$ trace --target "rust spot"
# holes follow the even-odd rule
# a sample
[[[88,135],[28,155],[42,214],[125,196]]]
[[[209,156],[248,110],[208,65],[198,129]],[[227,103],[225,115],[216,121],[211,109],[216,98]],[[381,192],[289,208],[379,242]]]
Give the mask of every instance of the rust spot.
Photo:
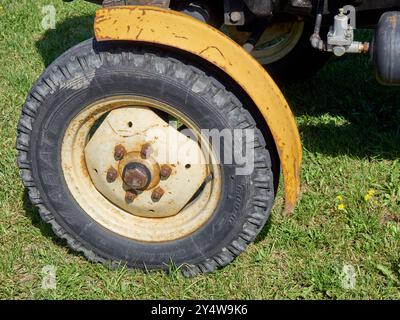
[[[178,39],[183,39],[188,40],[188,38],[184,36],[177,35],[176,33],[172,33],[173,36]]]
[[[86,156],[82,155],[80,161],[81,166],[83,174],[87,177],[89,176],[89,173],[87,169],[87,165],[86,162],[85,157]]]
[[[101,23],[108,20],[108,18],[104,17],[96,17],[95,22],[97,24]]]
[[[97,37],[95,38],[99,41],[104,41],[115,40],[115,38],[111,37]]]
[[[366,42],[365,41],[362,45],[363,47],[362,52],[364,53],[368,53],[370,48],[370,43]]]
[[[218,47],[214,46],[209,46],[203,50],[199,52],[199,55],[201,55],[207,51],[210,50],[214,49],[215,50],[225,59],[225,57],[221,50]]]
[[[135,38],[137,40],[138,40],[140,36],[143,31],[143,28],[141,28]]]

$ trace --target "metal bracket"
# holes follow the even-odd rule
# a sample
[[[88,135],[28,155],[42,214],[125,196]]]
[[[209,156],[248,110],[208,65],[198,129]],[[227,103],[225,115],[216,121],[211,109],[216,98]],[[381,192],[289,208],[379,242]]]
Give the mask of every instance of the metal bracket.
[[[343,6],[344,14],[348,16],[349,20],[349,25],[354,29],[352,30],[356,29],[356,11],[354,6],[350,5]]]

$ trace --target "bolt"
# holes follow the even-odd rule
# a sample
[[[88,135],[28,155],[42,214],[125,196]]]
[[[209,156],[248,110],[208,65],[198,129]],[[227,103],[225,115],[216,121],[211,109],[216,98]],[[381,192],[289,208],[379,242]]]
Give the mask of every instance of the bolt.
[[[138,190],[142,190],[146,188],[149,183],[151,179],[151,174],[149,170],[142,164],[138,163],[128,163],[125,167],[123,171],[123,179],[126,185],[127,185],[133,189]]]
[[[232,23],[237,23],[242,19],[242,15],[241,13],[237,11],[232,11],[234,12],[231,12],[229,16]]]
[[[156,202],[160,201],[160,200],[164,194],[165,193],[163,189],[159,187],[157,187],[157,188],[153,190],[151,197],[154,202]]]
[[[114,150],[114,157],[116,161],[118,161],[122,160],[126,153],[126,151],[125,147],[120,144],[116,146]]]
[[[118,173],[116,169],[112,167],[110,167],[107,172],[107,176],[106,178],[108,183],[112,183],[117,179]]]
[[[148,143],[147,143],[143,145],[141,151],[141,156],[144,160],[145,159],[149,158],[153,151],[151,145]]]
[[[137,198],[137,194],[133,191],[132,190],[128,190],[127,192],[126,190],[125,200],[127,203],[131,203]]]
[[[168,179],[170,176],[172,172],[172,168],[168,165],[165,164],[161,166],[160,172],[161,178],[166,179]]]

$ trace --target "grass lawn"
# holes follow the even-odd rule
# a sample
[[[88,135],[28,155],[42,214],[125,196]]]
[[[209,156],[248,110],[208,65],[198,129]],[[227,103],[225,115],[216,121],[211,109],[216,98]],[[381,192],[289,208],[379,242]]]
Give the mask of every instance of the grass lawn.
[[[40,220],[37,210],[29,204],[17,170],[15,148],[16,126],[24,99],[33,83],[49,63],[68,48],[92,35],[92,23],[95,6],[79,1],[64,4],[61,0],[0,0],[0,298],[92,299],[226,299],[303,299],[400,299],[400,88],[380,87],[375,80],[368,58],[363,56],[347,56],[341,59],[333,59],[313,78],[301,83],[284,85],[283,89],[296,116],[303,140],[304,160],[302,175],[302,197],[294,214],[287,216],[280,211],[283,201],[280,191],[271,219],[255,243],[228,267],[208,275],[187,279],[174,270],[170,274],[133,271],[122,268],[111,271],[101,265],[89,263],[82,255],[73,253],[52,233],[51,228]],[[42,6],[53,4],[57,10],[57,26],[55,30],[45,31],[41,28]],[[53,290],[42,289],[42,268],[50,265],[57,268],[57,288]],[[346,269],[354,273],[356,283],[346,287]],[[360,36],[368,36],[369,32],[362,32]]]

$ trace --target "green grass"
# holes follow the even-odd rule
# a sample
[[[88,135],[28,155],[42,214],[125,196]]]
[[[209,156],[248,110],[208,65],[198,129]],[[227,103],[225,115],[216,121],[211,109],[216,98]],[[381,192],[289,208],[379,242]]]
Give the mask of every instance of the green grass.
[[[81,256],[70,251],[39,218],[37,211],[29,204],[16,167],[15,137],[18,118],[26,95],[35,80],[49,63],[68,48],[92,35],[91,27],[95,6],[78,1],[72,4],[64,4],[58,0],[0,0],[0,298],[93,299],[137,299],[150,298],[173,299],[222,299],[226,298],[259,299],[319,299],[323,298],[346,299],[400,299],[400,155],[400,89],[381,87],[376,83],[367,57],[347,56],[341,59],[333,59],[314,78],[301,83],[284,85],[283,90],[297,118],[303,141],[304,153],[302,197],[294,214],[287,216],[281,212],[282,197],[278,196],[272,217],[255,244],[229,266],[212,274],[185,280],[176,270],[170,274],[133,271],[122,268],[111,271],[100,265],[90,263]],[[45,32],[40,27],[42,5],[54,4],[57,10],[57,29]],[[42,276],[41,269],[49,264],[57,267],[57,290],[44,290],[41,286]],[[351,265],[355,268],[357,284],[354,289],[344,289],[341,280],[343,265]],[[369,202],[363,198],[370,188],[377,191]],[[344,203],[345,210],[338,210],[339,201]],[[336,199],[340,195],[343,201]]]

